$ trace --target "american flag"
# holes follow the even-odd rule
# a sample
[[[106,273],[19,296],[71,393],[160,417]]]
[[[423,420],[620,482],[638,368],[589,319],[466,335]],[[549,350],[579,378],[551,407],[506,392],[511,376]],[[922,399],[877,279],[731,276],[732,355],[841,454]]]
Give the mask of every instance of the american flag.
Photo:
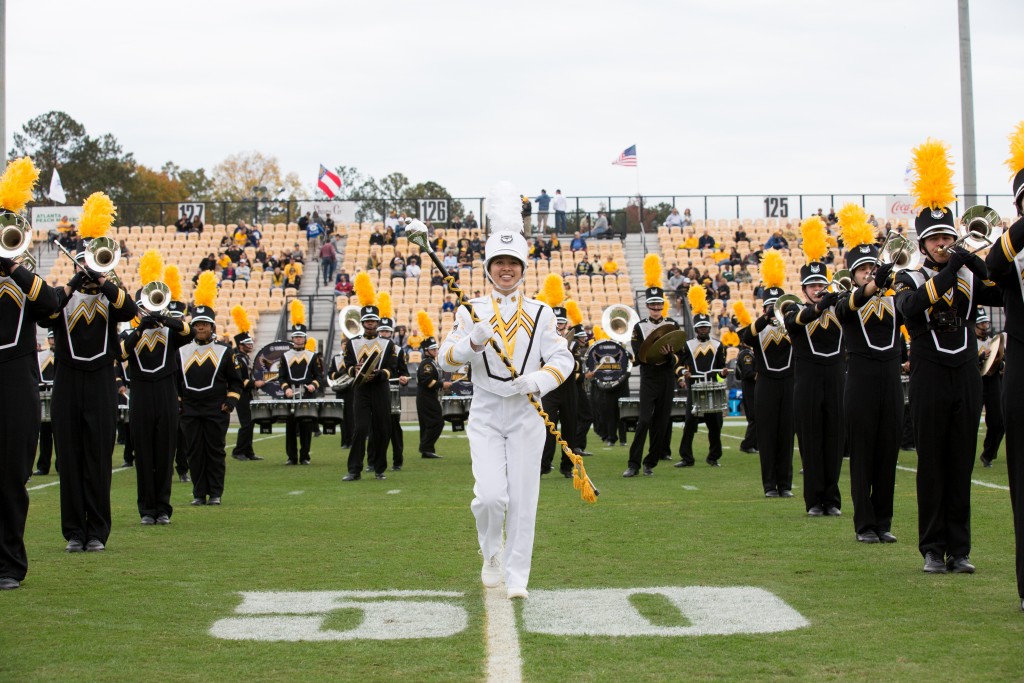
[[[624,150],[615,161],[612,162],[613,165],[617,165],[633,167],[637,167],[637,160],[636,145],[633,145]]]
[[[322,163],[320,167],[317,186],[327,197],[332,199],[340,192],[342,185],[341,179],[335,172],[328,170]]]

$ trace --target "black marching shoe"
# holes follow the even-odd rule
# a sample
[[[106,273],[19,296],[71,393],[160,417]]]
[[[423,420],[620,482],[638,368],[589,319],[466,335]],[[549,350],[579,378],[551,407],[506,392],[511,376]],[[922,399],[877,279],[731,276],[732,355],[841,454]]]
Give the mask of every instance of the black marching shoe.
[[[183,474],[179,474],[178,478],[179,482],[186,483],[192,482],[188,474],[186,473],[181,473]]]
[[[629,478],[637,476],[638,472],[635,468],[630,467],[625,470],[622,475],[623,478]]]
[[[14,578],[6,577],[2,577],[0,580],[0,590],[12,590],[16,589],[20,587],[20,582]]]
[[[786,498],[790,498],[794,497],[792,491],[788,489],[783,490],[779,492],[780,497]]]
[[[217,505],[217,506],[221,505],[221,497],[219,496],[211,496],[209,499],[208,504],[211,505]]]
[[[992,466],[993,461],[982,456],[981,458],[980,456],[980,461],[985,468],[991,468]]]
[[[386,480],[386,475],[382,472],[380,473],[375,473],[375,476],[374,474],[376,480],[382,480],[380,481]]]
[[[889,531],[883,531],[878,534],[879,538],[882,543],[897,543],[897,538]]]
[[[808,510],[807,515],[811,517],[820,517],[825,515],[825,511],[823,509],[820,505],[815,505]]]
[[[923,571],[927,573],[939,574],[943,574],[947,573],[947,567],[943,559],[933,552],[926,552]]]
[[[254,454],[246,456],[248,460],[253,461],[262,461],[264,458]]]
[[[193,506],[201,506],[206,505],[206,501],[205,497],[194,497],[190,504]]]
[[[666,455],[661,456],[660,460],[665,461],[669,461],[673,460],[672,456],[670,454],[666,454]]]
[[[306,466],[310,465],[311,462],[309,458],[307,458],[300,461],[300,465]]]
[[[643,467],[643,476],[647,477],[655,475],[654,474],[653,468],[644,466],[646,467]]]
[[[692,461],[681,460],[681,461],[675,464],[674,467],[679,468],[689,467],[693,467],[695,463]]]
[[[69,553],[76,553],[84,551],[84,545],[81,540],[76,539],[72,539],[68,541],[66,546],[65,551]]]
[[[396,472],[403,470],[401,465],[395,465],[397,466],[392,466],[391,471]]]
[[[147,525],[145,526],[155,525],[156,521],[154,517],[150,515],[145,515],[141,517],[141,525]]]
[[[828,516],[841,516],[842,514],[841,510],[837,507],[833,506],[829,506],[825,511]]]
[[[85,548],[86,552],[101,552],[105,550],[105,544],[97,538],[91,538],[86,544]]]
[[[973,574],[976,570],[975,566],[969,561],[969,557],[966,556],[950,557],[947,562],[947,570],[953,573],[962,573]]]
[[[861,543],[875,544],[880,543],[880,538],[874,531],[870,530],[861,533],[856,533],[856,540]]]
[[[349,481],[355,481],[360,479],[361,475],[358,473],[352,474],[354,473],[348,473],[343,477],[342,481],[348,482]]]
[[[162,514],[156,517],[156,524],[161,525],[169,525],[171,522],[168,514]]]
[[[298,465],[297,461],[295,461],[288,459],[290,460],[286,460],[286,463],[283,464],[286,466],[296,466]]]
[[[247,461],[248,457],[244,455],[240,454],[234,454],[232,455],[233,459],[241,461]]]
[[[768,498],[779,498],[780,494],[777,490],[773,489],[765,492],[765,497]]]
[[[50,473],[49,472],[45,472],[39,469],[36,470],[32,472],[32,476],[46,476]]]
[[[740,451],[744,453],[753,454],[758,453],[758,449],[754,448],[740,448]]]
[[[565,479],[566,478],[571,479],[573,476],[573,474],[571,470],[569,471],[562,471],[561,473]]]
[[[706,459],[707,464],[712,467],[721,467],[720,463],[716,460],[710,459]]]
[[[433,452],[421,452],[421,458],[428,459],[441,459],[441,456]]]

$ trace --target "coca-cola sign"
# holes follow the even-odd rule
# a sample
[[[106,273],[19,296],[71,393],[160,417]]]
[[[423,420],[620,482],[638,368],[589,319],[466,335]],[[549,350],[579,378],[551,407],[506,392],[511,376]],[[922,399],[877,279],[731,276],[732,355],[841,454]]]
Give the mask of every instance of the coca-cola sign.
[[[909,195],[888,195],[886,199],[887,201],[887,219],[900,219],[911,220],[917,215],[914,209],[915,199]]]

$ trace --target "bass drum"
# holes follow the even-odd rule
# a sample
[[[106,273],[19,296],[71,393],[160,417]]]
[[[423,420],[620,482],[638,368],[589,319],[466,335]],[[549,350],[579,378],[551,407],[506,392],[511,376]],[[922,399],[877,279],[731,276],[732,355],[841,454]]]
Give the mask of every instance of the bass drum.
[[[628,378],[631,365],[628,353],[623,345],[613,340],[602,340],[592,345],[586,353],[585,362],[586,369],[594,374],[593,379],[600,389],[609,390],[617,388]]]

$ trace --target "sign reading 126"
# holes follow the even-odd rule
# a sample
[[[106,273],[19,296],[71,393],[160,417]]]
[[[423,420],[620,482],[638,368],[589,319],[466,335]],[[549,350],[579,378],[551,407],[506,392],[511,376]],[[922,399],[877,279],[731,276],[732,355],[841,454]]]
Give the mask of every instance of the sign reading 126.
[[[788,218],[788,197],[784,196],[766,196],[763,200],[765,207],[765,216],[769,218]]]
[[[425,222],[442,223],[447,223],[449,215],[449,200],[445,199],[422,199],[418,201],[418,215],[421,221]]]

